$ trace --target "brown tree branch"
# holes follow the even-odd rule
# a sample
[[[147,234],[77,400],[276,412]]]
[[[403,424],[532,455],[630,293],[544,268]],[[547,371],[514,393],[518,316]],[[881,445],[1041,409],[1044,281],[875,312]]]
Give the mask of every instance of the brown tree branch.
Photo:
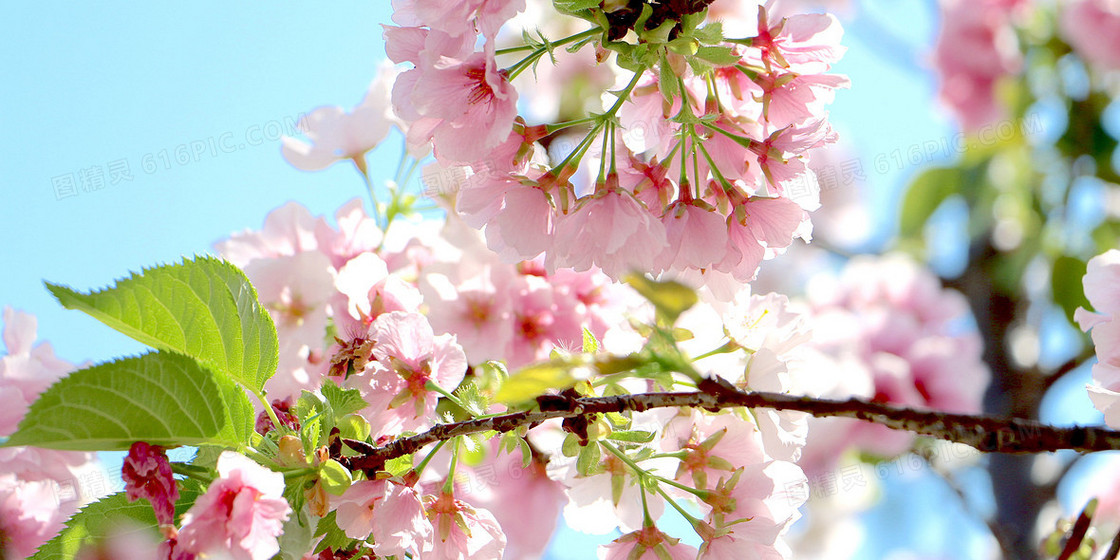
[[[347,440],[348,444],[362,455],[341,459],[348,468],[373,472],[382,469],[388,460],[414,453],[430,444],[455,437],[488,431],[506,432],[525,426],[533,426],[550,419],[579,417],[597,413],[637,411],[666,407],[697,407],[715,411],[735,407],[763,408],[798,411],[821,417],[846,417],[877,423],[892,429],[909,431],[928,436],[968,445],[984,452],[1005,453],[1040,453],[1066,449],[1084,452],[1120,449],[1120,432],[1098,427],[1054,427],[1035,421],[1016,418],[1004,419],[994,417],[918,410],[856,399],[831,400],[772,393],[740,391],[724,382],[705,380],[696,392],[649,393],[604,397],[570,398],[565,406],[556,406],[555,400],[550,400],[550,409],[543,411],[525,411],[438,425],[423,433],[399,439],[380,447]]]

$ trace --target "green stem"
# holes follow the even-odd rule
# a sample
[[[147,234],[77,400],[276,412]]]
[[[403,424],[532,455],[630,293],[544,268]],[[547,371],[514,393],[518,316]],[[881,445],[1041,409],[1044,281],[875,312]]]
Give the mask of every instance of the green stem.
[[[458,460],[460,443],[461,439],[459,438],[454,438],[453,442],[451,463],[449,469],[448,474],[443,486],[442,491],[445,494],[453,494],[454,490],[454,478]]]
[[[253,391],[254,395],[259,399],[263,406],[275,429],[283,433],[291,433],[291,430],[285,425],[281,424],[270,403],[267,401],[267,397],[262,393],[258,391]]]
[[[413,470],[418,477],[434,457],[437,452],[441,449],[448,440],[440,440],[431,451],[425,457],[420,464],[413,468]]]
[[[425,388],[438,393],[469,414],[470,414],[470,410],[460,401],[458,397],[429,380],[425,383]]]
[[[385,230],[387,224],[381,211],[381,207],[377,200],[374,186],[369,176],[368,171],[365,167],[364,162],[358,165],[358,160],[354,159],[357,166],[367,188],[367,190],[372,206],[371,212],[376,223],[380,229]]]
[[[535,48],[528,45],[496,51],[496,54],[506,54],[502,51],[513,52],[520,52],[525,50],[534,49],[531,53],[507,69],[508,80],[512,81],[517,76],[527,68],[531,67],[542,55],[554,48],[558,47],[600,34],[603,31],[598,26],[593,28]]]

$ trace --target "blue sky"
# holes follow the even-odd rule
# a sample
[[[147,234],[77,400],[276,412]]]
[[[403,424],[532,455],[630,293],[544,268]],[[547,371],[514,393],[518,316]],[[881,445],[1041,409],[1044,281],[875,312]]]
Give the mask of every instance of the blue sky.
[[[60,357],[74,362],[97,361],[142,350],[141,346],[77,312],[62,310],[42,286],[43,279],[83,289],[103,286],[135,269],[209,251],[213,242],[244,228],[258,228],[269,210],[296,199],[317,214],[330,214],[346,200],[364,194],[358,176],[345,164],[315,174],[294,170],[280,158],[278,134],[289,133],[299,115],[321,105],[355,106],[384,56],[380,24],[389,22],[389,2],[342,0],[328,4],[245,4],[208,1],[170,4],[8,4],[0,23],[0,125],[0,222],[5,233],[0,248],[0,301],[39,316],[39,337],[50,341]],[[901,0],[866,3],[848,27],[848,53],[836,70],[852,77],[853,89],[840,93],[832,110],[834,124],[848,145],[861,147],[857,157],[878,210],[896,205],[905,182],[921,165],[895,164],[892,153],[953,137],[950,121],[934,109],[933,79],[921,66],[932,40],[933,2]],[[375,177],[389,177],[396,168],[397,145],[375,150],[369,165]],[[880,237],[887,235],[894,222],[889,213],[875,224]],[[947,160],[955,154],[933,150],[921,164]]]

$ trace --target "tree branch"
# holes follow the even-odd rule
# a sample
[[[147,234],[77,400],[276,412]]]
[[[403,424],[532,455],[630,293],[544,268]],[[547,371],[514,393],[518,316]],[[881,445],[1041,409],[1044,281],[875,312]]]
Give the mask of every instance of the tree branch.
[[[649,393],[604,397],[569,398],[566,406],[556,406],[555,399],[550,399],[550,409],[543,411],[525,411],[438,425],[423,433],[399,439],[380,447],[346,441],[362,455],[340,459],[348,468],[373,472],[382,469],[386,461],[417,452],[427,445],[454,437],[489,431],[507,432],[523,426],[534,426],[547,420],[578,417],[598,413],[636,411],[667,407],[696,407],[714,411],[734,407],[764,408],[798,411],[821,417],[846,417],[877,423],[892,429],[909,431],[928,436],[968,445],[984,452],[1005,453],[1040,453],[1066,449],[1084,452],[1120,449],[1120,432],[1098,427],[1054,427],[1035,421],[1016,418],[1004,419],[992,417],[918,410],[856,399],[831,400],[762,392],[742,392],[722,381],[704,380],[698,392]]]

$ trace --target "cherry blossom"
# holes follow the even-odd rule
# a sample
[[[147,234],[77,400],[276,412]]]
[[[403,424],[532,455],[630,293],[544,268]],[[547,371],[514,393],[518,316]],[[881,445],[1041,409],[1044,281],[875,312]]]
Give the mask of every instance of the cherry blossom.
[[[389,108],[390,87],[396,77],[397,69],[387,62],[381,65],[378,75],[370,85],[367,93],[360,104],[349,112],[337,106],[321,107],[302,117],[296,126],[311,143],[287,136],[282,137],[282,155],[289,164],[304,171],[314,171],[323,169],[339,161],[352,160],[364,174],[366,170],[365,154],[383,140],[394,121],[399,122]]]
[[[217,461],[218,477],[183,516],[178,542],[184,551],[194,554],[225,556],[235,560],[268,560],[280,550],[278,540],[283,524],[291,513],[291,508],[283,496],[284,482],[282,473],[273,472],[244,456],[230,451],[224,451]]]
[[[338,525],[348,537],[355,539],[373,538],[372,550],[379,555],[386,556],[416,554],[432,536],[432,527],[425,516],[423,506],[415,490],[397,481],[381,480],[366,480],[355,483],[340,497],[331,499]]]
[[[441,492],[438,496],[434,495],[424,496],[425,511],[431,524],[435,529],[435,534],[418,556],[422,560],[487,560],[501,557],[506,545],[506,537],[493,515],[487,510],[473,507],[462,501],[455,499],[452,494]]]
[[[1086,296],[1095,310],[1095,314],[1079,307],[1074,316],[1082,330],[1090,331],[1096,349],[1097,361],[1092,370],[1094,384],[1088,387],[1090,397],[1095,407],[1105,413],[1105,422],[1112,427],[1120,427],[1120,407],[1114,406],[1120,394],[1120,321],[1113,320],[1120,312],[1120,292],[1117,288],[1120,277],[1120,251],[1114,249],[1090,259],[1083,282]]]
[[[1002,77],[1018,72],[1022,64],[1022,59],[1010,20],[1019,1],[989,0],[974,2],[955,0],[941,0],[943,24],[934,53],[934,64],[941,75],[940,98],[955,114],[964,130],[973,131],[1000,118],[1005,114],[996,99],[996,84]]]
[[[1091,64],[1095,65],[1106,71],[1120,69],[1120,7],[1116,2],[1108,0],[1073,0],[1062,4],[1060,14],[1060,28],[1062,36],[1082,56]]]
[[[691,560],[696,558],[697,550],[688,544],[679,544],[679,539],[673,538],[657,529],[656,526],[651,525],[624,535],[608,544],[599,547],[598,556],[599,560],[664,560],[668,559],[677,560]]]

